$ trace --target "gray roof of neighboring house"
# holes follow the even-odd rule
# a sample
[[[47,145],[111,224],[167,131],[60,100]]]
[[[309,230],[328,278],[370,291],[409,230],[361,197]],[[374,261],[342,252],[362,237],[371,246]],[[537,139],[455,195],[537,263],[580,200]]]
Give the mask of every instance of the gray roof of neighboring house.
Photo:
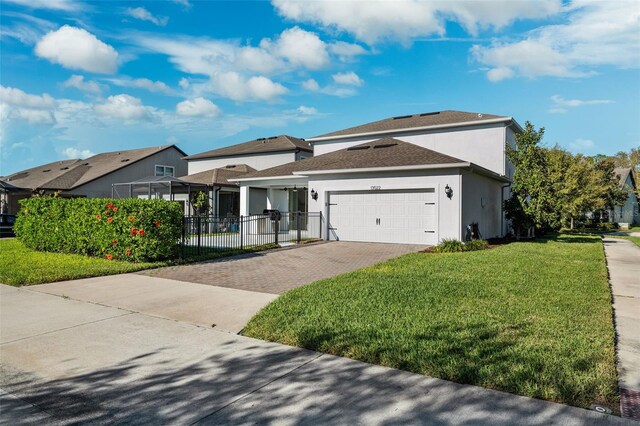
[[[245,164],[240,164],[238,165],[229,165],[222,168],[217,168],[190,175],[180,177],[180,179],[187,182],[198,183],[216,186],[236,186],[235,184],[227,179],[238,178],[248,173],[257,171],[255,169]]]
[[[167,149],[174,148],[185,156],[184,152],[174,145],[167,145],[163,146],[111,152],[94,155],[84,160],[79,159],[58,161],[22,171],[2,178],[5,181],[16,187],[34,189],[69,190],[75,188],[135,163],[143,159]]]
[[[472,112],[466,112],[449,110],[393,117],[325,134],[308,139],[313,142],[314,139],[347,135],[378,132],[399,130],[432,126],[445,125],[501,119],[505,121],[511,120],[512,117]]]
[[[631,174],[633,180],[633,174],[631,173],[632,169],[630,168],[616,168],[615,167],[614,172],[619,178],[619,183],[620,187],[624,187],[624,186],[629,175]]]
[[[392,138],[384,138],[373,142],[369,142],[306,159],[243,175],[241,179],[287,176],[297,172],[331,170],[339,170],[420,165],[458,164],[467,162],[414,144],[405,142]]]
[[[201,153],[192,155],[185,157],[186,160],[237,156],[281,152],[300,150],[313,152],[310,144],[303,139],[301,139],[286,135],[280,135],[266,138],[262,138],[234,145],[216,149]]]

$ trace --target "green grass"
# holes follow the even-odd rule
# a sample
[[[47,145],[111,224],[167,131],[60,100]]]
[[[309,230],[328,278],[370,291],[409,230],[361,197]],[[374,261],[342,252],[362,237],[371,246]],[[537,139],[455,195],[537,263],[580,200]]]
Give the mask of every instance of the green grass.
[[[90,257],[80,255],[40,252],[25,248],[17,239],[0,239],[0,283],[12,285],[38,284],[57,281],[131,272],[167,265],[167,262],[142,263],[134,263]]]
[[[67,280],[125,273],[177,264],[190,263],[269,249],[277,247],[273,244],[260,246],[251,246],[241,250],[237,249],[227,250],[209,250],[202,248],[199,254],[194,248],[193,253],[188,253],[186,257],[169,261],[141,263],[126,262],[79,255],[44,252],[34,251],[25,247],[16,239],[0,239],[0,283],[16,286],[39,284]]]
[[[603,404],[616,411],[618,406],[611,299],[602,244],[598,237],[563,235],[538,241],[516,243],[489,250],[460,253],[436,254],[416,253],[292,290],[261,310],[245,328],[244,335],[347,357],[445,379],[583,407],[596,403]]]

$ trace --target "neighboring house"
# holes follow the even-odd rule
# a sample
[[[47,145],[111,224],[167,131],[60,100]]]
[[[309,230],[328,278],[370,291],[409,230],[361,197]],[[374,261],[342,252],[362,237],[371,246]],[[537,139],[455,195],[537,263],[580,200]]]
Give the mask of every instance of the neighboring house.
[[[19,207],[17,200],[28,197],[33,193],[51,194],[57,192],[63,197],[100,197],[107,198],[112,196],[112,184],[135,181],[150,176],[173,176],[187,174],[187,162],[181,158],[187,155],[173,144],[164,146],[102,153],[83,160],[79,159],[57,161],[2,177],[0,181],[10,185],[12,189],[6,193],[9,213],[14,215]]]
[[[615,173],[619,178],[619,183],[620,187],[627,191],[629,195],[624,205],[620,206],[615,206],[609,213],[609,218],[610,222],[625,223],[629,224],[640,223],[640,219],[639,202],[637,194],[637,187],[631,168],[616,168]]]
[[[240,213],[244,215],[260,213],[265,207],[283,210],[322,212],[326,219],[323,237],[330,239],[402,243],[435,244],[446,238],[465,240],[468,236],[468,227],[477,222],[482,238],[502,237],[509,231],[502,209],[503,201],[510,195],[509,184],[514,169],[506,157],[506,145],[514,145],[516,133],[523,131],[512,117],[453,111],[395,117],[308,139],[314,150],[315,157],[247,174],[234,180],[241,185]],[[266,199],[253,200],[256,188],[266,192]]]
[[[240,212],[239,186],[234,182],[228,182],[226,178],[238,178],[240,174],[268,168],[306,159],[313,156],[313,149],[309,143],[303,139],[285,135],[266,137],[185,157],[188,162],[188,176],[180,177],[183,180],[211,185],[210,198],[213,208],[213,215],[226,216],[231,212],[234,216],[238,216]],[[251,205],[248,210],[254,213],[262,213],[267,203],[267,194],[264,188],[252,188],[251,193]],[[288,206],[280,206],[284,212]]]
[[[236,165],[228,165],[224,167],[205,171],[181,177],[181,181],[198,184],[204,184],[211,188],[212,214],[219,217],[225,217],[232,216],[236,217],[240,215],[239,209],[240,207],[239,186],[234,182],[230,182],[228,179],[240,177],[245,174],[256,171],[257,170],[245,164],[240,164]]]

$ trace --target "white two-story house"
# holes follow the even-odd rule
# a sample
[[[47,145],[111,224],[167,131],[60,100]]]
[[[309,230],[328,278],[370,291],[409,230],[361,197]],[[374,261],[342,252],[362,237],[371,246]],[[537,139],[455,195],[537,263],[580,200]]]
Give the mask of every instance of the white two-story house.
[[[240,214],[247,215],[259,212],[264,208],[321,212],[325,219],[322,236],[328,239],[398,243],[435,244],[445,238],[463,240],[467,239],[469,226],[475,223],[482,238],[501,237],[509,231],[503,212],[503,202],[510,194],[509,185],[514,170],[506,155],[506,145],[514,143],[516,133],[523,131],[513,117],[455,111],[441,111],[431,113],[394,117],[307,139],[313,147],[314,157],[246,174],[231,180],[240,184]],[[258,204],[253,200],[256,188],[267,194]]]

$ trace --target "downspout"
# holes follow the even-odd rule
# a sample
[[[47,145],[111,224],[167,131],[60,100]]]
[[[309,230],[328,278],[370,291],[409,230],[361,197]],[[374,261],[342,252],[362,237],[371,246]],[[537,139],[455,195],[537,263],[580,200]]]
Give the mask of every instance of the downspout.
[[[221,190],[221,186],[216,187],[214,184],[213,188],[214,192],[213,196],[213,200],[215,204],[215,210],[214,212],[216,217],[219,218],[219,191]]]

